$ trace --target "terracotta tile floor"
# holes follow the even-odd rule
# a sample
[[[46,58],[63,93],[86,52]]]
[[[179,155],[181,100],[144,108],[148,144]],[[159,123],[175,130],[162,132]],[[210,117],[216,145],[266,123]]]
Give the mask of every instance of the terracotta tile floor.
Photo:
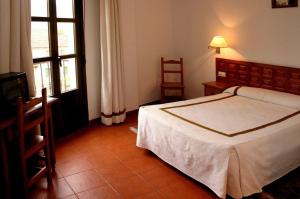
[[[149,151],[135,147],[136,135],[128,129],[136,124],[136,114],[128,118],[126,123],[110,127],[98,126],[89,128],[76,133],[58,143],[56,152],[57,156],[56,172],[54,175],[52,184],[47,189],[47,182],[45,178],[31,189],[30,198],[58,198],[71,199],[75,198],[86,199],[99,199],[128,198],[151,199],[158,199],[195,198],[208,199],[217,198],[215,194],[199,183],[191,179],[165,163]]]

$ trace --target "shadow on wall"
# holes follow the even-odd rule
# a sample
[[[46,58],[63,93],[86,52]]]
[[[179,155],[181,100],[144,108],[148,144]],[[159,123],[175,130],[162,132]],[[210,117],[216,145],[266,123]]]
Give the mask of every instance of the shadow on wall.
[[[214,49],[208,51],[197,58],[197,59],[193,60],[193,62],[189,63],[189,67],[187,71],[185,71],[185,82],[188,96],[186,96],[188,99],[198,97],[199,95],[203,96],[204,95],[204,91],[202,85],[199,89],[199,84],[201,85],[202,82],[213,81],[216,79],[216,69],[215,65],[216,65],[215,59],[218,57],[220,58],[224,58],[240,60],[247,61],[244,56],[237,51],[233,48],[229,47],[230,48],[225,48],[221,49],[221,54],[216,54]],[[198,84],[194,84],[197,79],[199,80]],[[195,90],[200,90],[198,91],[200,92],[195,94]]]
[[[186,93],[186,98],[190,99],[192,98],[199,97],[199,95],[203,96],[203,92],[201,87],[199,91],[199,85],[201,85],[202,81],[206,81],[210,80],[214,77],[209,74],[216,74],[212,71],[216,71],[214,67],[209,67],[214,64],[215,52],[215,50],[211,50],[209,51],[204,52],[206,53],[201,53],[201,56],[197,57],[198,58],[192,60],[192,62],[187,62],[183,65],[185,65],[185,69],[184,73],[185,77]],[[195,80],[199,80],[197,84],[195,84]]]

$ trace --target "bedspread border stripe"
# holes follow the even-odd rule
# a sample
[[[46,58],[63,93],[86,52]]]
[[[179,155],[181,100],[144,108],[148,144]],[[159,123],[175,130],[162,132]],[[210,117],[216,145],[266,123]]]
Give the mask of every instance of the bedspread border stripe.
[[[251,132],[268,127],[284,121],[293,117],[299,114],[300,114],[300,110],[276,120],[263,125],[238,132],[234,133],[228,134],[225,132],[219,131],[217,130],[203,125],[192,121],[173,113],[167,110],[170,109],[179,108],[196,105],[208,103],[222,100],[230,98],[236,96],[237,90],[241,87],[237,87],[235,90],[234,95],[223,97],[216,99],[206,101],[194,103],[182,105],[170,107],[160,108],[160,110],[165,112],[169,114],[182,120],[202,128],[213,132],[216,133],[223,135],[223,136],[232,137],[239,135],[245,134]]]

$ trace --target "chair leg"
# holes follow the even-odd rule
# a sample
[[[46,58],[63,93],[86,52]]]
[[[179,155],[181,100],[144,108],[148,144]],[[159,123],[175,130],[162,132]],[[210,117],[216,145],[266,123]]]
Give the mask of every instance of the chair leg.
[[[161,103],[164,103],[165,99],[165,89],[163,88],[161,88]]]
[[[21,169],[22,175],[21,173],[22,177],[22,183],[21,187],[22,185],[21,195],[25,198],[27,198],[28,194],[28,188],[27,184],[28,180],[26,166],[26,158],[25,160],[23,156],[21,159]]]
[[[50,150],[49,143],[47,143],[46,148],[45,146],[44,151],[46,156],[46,160],[47,174],[47,178],[48,186],[51,182],[52,184],[52,171],[50,154]]]
[[[46,160],[47,175],[47,179],[48,183],[51,182],[52,177],[52,173],[54,170],[53,166],[52,168],[53,163],[51,154],[52,152],[52,148],[50,144],[53,141],[48,139],[52,139],[52,138],[49,134],[49,130],[50,131],[52,130],[53,127],[51,126],[51,122],[48,127],[49,129],[48,133],[42,132],[43,135],[45,140],[46,140],[46,146],[44,148],[44,152]],[[41,128],[43,129],[44,128],[44,124],[41,124]],[[52,133],[51,131],[50,133],[50,134]]]
[[[50,139],[49,142],[49,147],[50,149],[49,154],[50,152],[51,166],[52,172],[55,172],[55,165],[56,161],[55,152],[55,146],[54,135],[54,131],[52,115],[51,109],[49,109],[49,116],[50,114],[49,123],[49,130],[48,135]]]

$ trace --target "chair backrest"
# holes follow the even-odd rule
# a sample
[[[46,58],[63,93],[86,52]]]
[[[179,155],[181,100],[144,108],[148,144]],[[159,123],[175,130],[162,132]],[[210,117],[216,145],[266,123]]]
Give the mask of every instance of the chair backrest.
[[[182,83],[184,82],[183,79],[183,58],[181,58],[178,60],[165,60],[164,57],[161,57],[161,74],[162,78],[161,76],[162,83],[165,83],[165,74],[170,73],[176,74],[180,75],[180,83],[184,84]],[[178,65],[180,66],[179,69],[175,70],[171,69],[166,69],[166,66],[164,65]]]
[[[42,88],[42,97],[39,97],[33,98],[26,102],[23,101],[22,97],[19,97],[17,102],[18,108],[18,113],[17,118],[18,120],[19,144],[22,151],[24,148],[24,144],[25,140],[24,139],[26,132],[38,126],[43,123],[43,133],[48,134],[48,123],[47,116],[48,112],[47,99],[47,92],[45,87],[43,90]]]

